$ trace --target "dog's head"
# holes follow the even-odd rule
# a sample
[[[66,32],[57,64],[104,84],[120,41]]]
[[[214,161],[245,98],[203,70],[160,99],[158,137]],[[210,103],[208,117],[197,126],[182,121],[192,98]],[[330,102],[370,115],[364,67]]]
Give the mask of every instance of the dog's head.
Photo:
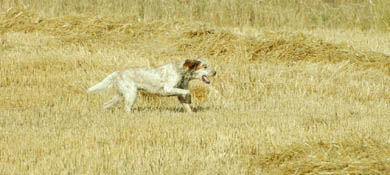
[[[211,77],[216,75],[216,71],[212,69],[212,68],[208,63],[207,61],[200,58],[196,59],[188,59],[184,62],[183,66],[187,71],[190,75],[190,78],[193,79],[199,79],[208,84],[210,83],[210,81],[208,77]]]

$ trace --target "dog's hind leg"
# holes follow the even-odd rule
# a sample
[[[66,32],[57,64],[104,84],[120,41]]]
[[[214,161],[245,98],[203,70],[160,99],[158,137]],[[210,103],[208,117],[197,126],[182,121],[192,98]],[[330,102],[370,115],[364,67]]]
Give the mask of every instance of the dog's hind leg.
[[[103,104],[103,108],[106,109],[107,109],[113,106],[119,102],[122,98],[121,94],[117,92],[116,95],[115,93],[111,100],[108,101]]]
[[[135,84],[135,83],[127,81],[121,81],[118,85],[118,89],[123,96],[124,97],[125,105],[125,110],[128,112],[130,112],[133,105],[137,97],[137,88]]]

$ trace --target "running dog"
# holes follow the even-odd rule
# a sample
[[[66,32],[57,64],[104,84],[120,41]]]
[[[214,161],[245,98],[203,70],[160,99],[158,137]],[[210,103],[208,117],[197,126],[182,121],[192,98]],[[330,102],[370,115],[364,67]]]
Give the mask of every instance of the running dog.
[[[212,77],[216,75],[216,71],[210,66],[206,60],[199,58],[197,59],[187,59],[187,60],[169,63],[158,67],[133,67],[123,70],[114,72],[105,78],[105,79],[94,86],[88,89],[87,93],[92,93],[101,91],[111,87],[115,88],[116,92],[112,99],[103,104],[103,108],[106,109],[111,107],[123,99],[125,103],[125,110],[129,113],[137,97],[137,91],[141,90],[146,92],[163,96],[177,96],[183,106],[185,111],[192,112],[190,105],[191,103],[191,95],[189,89],[189,82],[194,79],[199,79],[208,84],[211,82],[208,77]]]

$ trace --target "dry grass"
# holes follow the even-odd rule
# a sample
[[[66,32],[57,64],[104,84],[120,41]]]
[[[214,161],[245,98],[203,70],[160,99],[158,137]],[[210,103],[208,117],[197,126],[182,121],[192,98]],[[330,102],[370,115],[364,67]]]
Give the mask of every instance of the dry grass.
[[[265,5],[261,8],[275,7],[271,14],[256,18],[253,24],[236,22],[246,20],[247,9],[239,12],[239,5],[250,7],[251,1],[240,4],[229,1],[225,6],[217,1],[158,1],[171,5],[167,6],[134,0],[134,5],[118,0],[109,7],[108,1],[68,1],[67,5],[59,1],[0,1],[4,10],[0,12],[0,126],[0,174],[386,174],[390,172],[390,88],[390,58],[389,53],[390,38],[379,10],[387,7],[385,1],[348,1],[344,3],[337,1],[306,1],[313,11],[320,6],[329,9],[351,9],[338,11],[341,23],[330,23],[317,24],[306,19],[305,13],[294,19],[301,22],[295,24],[287,22],[285,28],[279,28],[276,20],[267,24],[267,19],[273,19],[284,13],[288,16],[293,12],[284,9],[295,9],[305,7],[300,4],[276,5],[284,1],[256,1]],[[194,114],[185,114],[176,98],[163,98],[144,94],[136,101],[134,113],[125,113],[121,105],[111,110],[102,110],[101,106],[110,94],[86,95],[85,90],[115,70],[136,65],[159,65],[170,61],[199,56],[207,58],[218,72],[211,85],[206,85],[198,81],[192,83]],[[358,9],[354,6],[369,8],[373,20],[366,23],[347,23],[349,15],[359,18],[366,8]],[[193,9],[216,9],[206,15]],[[138,18],[142,11],[148,20]],[[261,20],[266,26],[259,28]],[[103,15],[113,11],[111,16]],[[309,27],[300,26],[305,22]]]

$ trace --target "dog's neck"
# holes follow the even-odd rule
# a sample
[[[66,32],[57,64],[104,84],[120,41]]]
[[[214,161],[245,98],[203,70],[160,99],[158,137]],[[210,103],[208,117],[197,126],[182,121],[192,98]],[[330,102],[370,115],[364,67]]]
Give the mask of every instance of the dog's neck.
[[[184,61],[182,61],[178,62],[179,66],[177,67],[181,67],[177,70],[180,75],[184,75],[181,78],[178,82],[176,86],[176,87],[184,89],[188,89],[189,85],[189,81],[192,80],[191,75],[192,77],[192,73],[191,71],[186,69],[183,67]]]

